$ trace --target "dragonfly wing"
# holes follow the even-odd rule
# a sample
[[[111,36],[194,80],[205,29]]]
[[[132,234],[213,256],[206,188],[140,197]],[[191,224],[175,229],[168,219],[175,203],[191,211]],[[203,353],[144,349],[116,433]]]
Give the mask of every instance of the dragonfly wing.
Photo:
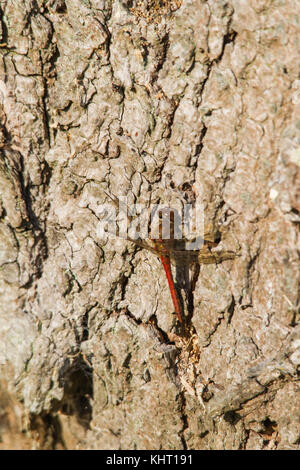
[[[212,252],[201,254],[203,253],[199,253],[198,260],[199,264],[210,264],[214,263],[216,264],[224,261],[227,260],[235,258],[237,256],[234,252],[226,251],[221,251],[217,252]]]
[[[229,251],[225,251],[213,252],[208,247],[204,246],[201,250],[193,251],[194,250],[187,251],[173,250],[170,254],[170,258],[173,264],[185,265],[194,263],[203,264],[216,264],[226,260],[232,259],[238,256],[233,252]]]
[[[198,257],[199,251],[187,250],[173,250],[171,251],[170,252],[170,259],[173,265],[187,265],[198,262]]]
[[[160,256],[160,253],[155,248],[145,241],[141,239],[133,239],[128,236],[126,238],[127,242],[128,241],[140,247],[140,248],[147,249],[147,250],[152,252],[153,253],[157,256]]]

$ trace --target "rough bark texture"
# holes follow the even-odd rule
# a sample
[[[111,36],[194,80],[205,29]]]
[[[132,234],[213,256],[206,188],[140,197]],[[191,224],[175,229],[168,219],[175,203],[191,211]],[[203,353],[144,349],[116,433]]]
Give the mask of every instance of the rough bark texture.
[[[1,114],[0,201],[0,431],[0,448],[195,449],[300,449],[300,399],[298,378],[300,359],[299,292],[300,152],[300,94],[299,65],[300,3],[290,0],[176,0],[172,1],[36,0],[1,0],[0,80]],[[241,254],[234,260],[202,267],[193,294],[193,309],[184,335],[178,326],[162,268],[155,256],[138,250],[124,240],[102,243],[97,239],[98,207],[107,199],[105,191],[144,203],[192,193],[203,199],[207,220],[226,226],[223,247]]]

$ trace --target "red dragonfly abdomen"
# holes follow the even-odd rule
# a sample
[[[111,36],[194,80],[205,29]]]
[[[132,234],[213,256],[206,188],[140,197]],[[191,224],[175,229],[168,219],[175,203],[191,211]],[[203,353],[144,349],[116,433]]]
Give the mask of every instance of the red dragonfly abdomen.
[[[164,268],[168,282],[171,295],[175,311],[175,312],[180,323],[183,323],[182,306],[175,286],[171,269],[170,258],[167,256],[161,255],[160,258]]]

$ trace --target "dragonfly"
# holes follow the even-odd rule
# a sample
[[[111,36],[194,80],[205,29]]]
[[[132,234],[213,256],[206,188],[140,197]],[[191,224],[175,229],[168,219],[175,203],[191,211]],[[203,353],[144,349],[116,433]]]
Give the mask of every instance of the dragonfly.
[[[174,239],[174,227],[172,230],[172,219],[171,221],[170,239],[165,239],[161,237],[155,238],[150,238],[145,240],[141,239],[134,239],[126,234],[126,239],[134,244],[151,252],[159,257],[165,272],[175,312],[180,323],[184,324],[184,311],[174,280],[171,265],[177,266],[188,266],[192,264],[217,264],[227,260],[232,259],[239,255],[232,251],[212,251],[218,246],[220,239],[217,235],[218,231],[213,231],[205,233],[202,243],[202,247],[197,250],[190,250],[182,249],[182,246],[178,250],[178,245],[182,245],[178,240]],[[116,207],[120,208],[118,197],[106,193]],[[134,219],[126,212],[130,222]],[[160,221],[164,215],[163,210],[160,216]],[[160,227],[159,235],[161,235],[161,225]],[[168,215],[169,213],[167,208]]]

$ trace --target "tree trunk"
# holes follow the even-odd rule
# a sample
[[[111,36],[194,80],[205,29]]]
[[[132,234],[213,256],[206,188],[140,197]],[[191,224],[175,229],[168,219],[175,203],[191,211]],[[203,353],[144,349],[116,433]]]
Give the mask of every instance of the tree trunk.
[[[300,399],[298,378],[300,359],[299,296],[300,153],[300,121],[299,40],[300,4],[289,0],[222,0],[126,1],[114,0],[1,0],[0,148],[0,364],[1,448],[84,449],[300,449]],[[235,252],[235,259],[189,269],[189,285],[181,286],[179,267],[174,270],[185,317],[183,326],[178,322],[159,258],[121,238],[103,241],[99,235],[102,204],[110,202],[106,193],[143,204],[201,200],[207,226],[220,227],[221,241],[216,249]]]

